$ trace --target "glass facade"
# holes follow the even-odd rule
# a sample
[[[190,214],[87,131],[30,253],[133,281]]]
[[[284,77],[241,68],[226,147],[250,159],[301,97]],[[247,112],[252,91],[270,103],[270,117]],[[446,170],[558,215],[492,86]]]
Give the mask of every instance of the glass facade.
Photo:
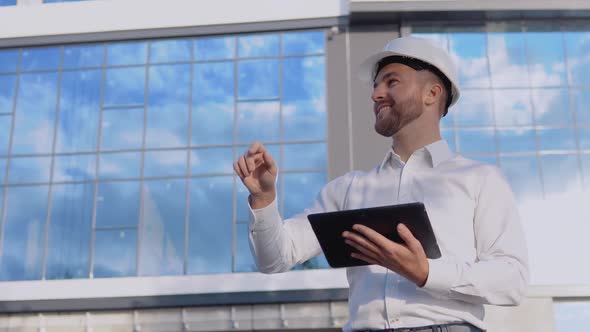
[[[564,302],[560,301],[554,303],[555,319],[555,332],[582,332],[587,330],[590,323],[590,302],[585,302],[581,301],[575,302]]]
[[[16,5],[16,0],[0,0],[0,6],[12,6]]]
[[[499,166],[511,184],[516,195],[527,236],[533,284],[585,284],[590,278],[590,267],[576,262],[586,261],[584,252],[576,249],[579,244],[587,241],[585,235],[590,232],[590,210],[587,203],[590,192],[590,106],[590,63],[587,56],[590,45],[590,24],[573,21],[556,22],[528,21],[490,22],[483,25],[440,28],[413,26],[413,34],[431,39],[448,49],[459,64],[462,95],[460,100],[443,120],[443,134],[453,148],[468,157]]]
[[[280,165],[279,198],[280,210],[287,216],[307,207],[327,180],[326,139],[325,33],[317,30],[276,33],[86,44],[0,50],[0,205],[3,210],[0,226],[0,281],[250,272],[255,270],[247,241],[247,191],[233,173],[232,162],[245,151],[254,139],[264,142]],[[327,266],[322,257],[297,267],[301,269]]]

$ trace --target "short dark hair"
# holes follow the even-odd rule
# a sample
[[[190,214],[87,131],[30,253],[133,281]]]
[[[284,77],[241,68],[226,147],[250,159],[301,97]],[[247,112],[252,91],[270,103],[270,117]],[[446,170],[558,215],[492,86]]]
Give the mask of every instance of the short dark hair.
[[[374,80],[382,68],[389,64],[398,63],[406,65],[417,71],[427,70],[437,76],[442,82],[447,92],[447,96],[444,114],[442,115],[445,116],[448,112],[448,107],[450,106],[452,99],[452,85],[450,81],[445,74],[444,74],[436,67],[424,61],[417,59],[405,56],[393,55],[394,56],[389,56],[382,59],[377,63]]]

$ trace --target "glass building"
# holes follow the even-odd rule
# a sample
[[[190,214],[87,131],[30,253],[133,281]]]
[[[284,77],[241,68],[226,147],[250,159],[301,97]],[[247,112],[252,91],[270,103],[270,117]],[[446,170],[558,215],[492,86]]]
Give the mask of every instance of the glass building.
[[[299,194],[280,201],[281,210],[287,215],[303,209],[326,181],[325,40],[323,31],[306,30],[293,32],[89,44],[11,49],[1,50],[2,72],[1,149],[5,204],[0,281],[225,273],[253,271],[254,267],[246,239],[248,216],[245,189],[233,174],[232,162],[256,140],[266,144],[281,166],[280,189]],[[324,266],[320,261],[302,267]]]
[[[258,273],[249,250],[247,192],[233,172],[232,163],[256,140],[264,143],[279,164],[279,210],[286,218],[305,209],[326,182],[353,169],[369,169],[381,161],[390,143],[373,132],[369,91],[355,76],[358,63],[393,38],[410,34],[431,39],[449,51],[459,64],[462,97],[441,123],[443,136],[456,153],[500,167],[515,191],[527,237],[532,281],[526,302],[518,308],[489,308],[486,319],[491,331],[585,331],[590,320],[590,266],[583,247],[590,225],[590,4],[578,3],[568,8],[554,0],[520,5],[501,0],[493,9],[483,0],[472,0],[465,9],[455,0],[423,8],[424,1],[304,0],[278,3],[266,10],[256,10],[264,1],[151,2],[18,0],[0,2],[0,67],[0,331],[205,331],[260,330],[338,331],[347,320],[347,287],[344,270],[330,269],[322,256],[301,264],[292,272],[271,276]],[[49,23],[32,23],[40,12]],[[128,17],[140,9],[146,16]],[[79,23],[64,19],[78,15]]]

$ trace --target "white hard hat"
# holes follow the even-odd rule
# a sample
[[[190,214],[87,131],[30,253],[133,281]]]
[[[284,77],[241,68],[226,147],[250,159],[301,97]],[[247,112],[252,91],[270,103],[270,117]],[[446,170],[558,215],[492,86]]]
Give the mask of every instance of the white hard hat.
[[[447,52],[427,39],[410,36],[408,37],[403,37],[391,40],[382,51],[369,57],[360,65],[359,72],[359,78],[363,81],[372,84],[376,76],[379,62],[384,58],[391,56],[401,56],[420,60],[435,67],[448,78],[451,84],[451,100],[449,106],[455,104],[460,95],[460,89],[458,83],[458,67]]]

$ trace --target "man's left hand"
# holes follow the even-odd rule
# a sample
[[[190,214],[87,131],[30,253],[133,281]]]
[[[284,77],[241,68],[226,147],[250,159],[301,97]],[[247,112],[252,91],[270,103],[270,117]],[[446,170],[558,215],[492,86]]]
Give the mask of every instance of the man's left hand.
[[[342,234],[347,244],[358,250],[358,253],[352,253],[351,256],[369,263],[383,266],[403,276],[420,287],[424,286],[428,277],[429,270],[429,266],[427,258],[421,243],[416,239],[408,228],[402,224],[398,224],[397,231],[405,245],[399,244],[388,239],[379,233],[368,227],[358,224],[353,226],[354,233],[346,231]]]

